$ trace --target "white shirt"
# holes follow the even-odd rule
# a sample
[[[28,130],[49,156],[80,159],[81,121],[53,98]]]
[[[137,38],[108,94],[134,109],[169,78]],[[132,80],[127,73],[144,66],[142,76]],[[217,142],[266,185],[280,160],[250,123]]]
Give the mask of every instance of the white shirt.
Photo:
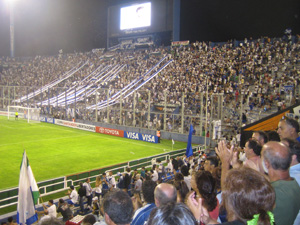
[[[135,190],[137,191],[141,191],[142,187],[142,180],[140,179],[138,179],[135,184]]]
[[[55,204],[51,205],[51,206],[47,208],[48,214],[48,215],[56,218],[57,216],[56,205]]]
[[[114,177],[113,176],[109,176],[108,178],[109,182],[109,186],[108,184],[109,188],[113,187],[114,189],[116,186],[116,182]]]
[[[71,193],[70,196],[71,201],[75,204],[78,200],[78,194],[76,190],[74,188],[74,191],[73,189]]]
[[[156,170],[154,170],[152,176],[152,181],[156,182],[158,179],[158,174]]]
[[[173,165],[171,161],[170,161],[166,167],[166,169],[168,169],[171,173],[173,170]]]
[[[86,196],[90,196],[92,192],[92,189],[90,183],[86,183],[86,181],[83,185],[86,189]]]
[[[189,190],[190,192],[191,190],[191,175],[187,175],[189,176],[185,176],[184,179],[185,183],[186,183]]]

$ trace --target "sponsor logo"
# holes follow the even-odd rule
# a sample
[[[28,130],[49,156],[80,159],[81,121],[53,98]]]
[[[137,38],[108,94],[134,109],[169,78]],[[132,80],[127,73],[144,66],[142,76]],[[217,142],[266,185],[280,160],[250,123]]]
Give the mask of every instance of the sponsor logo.
[[[133,132],[126,132],[128,138],[132,139],[139,140],[139,133]]]
[[[81,129],[91,131],[95,131],[95,127],[94,126],[82,124],[78,124],[78,128]]]
[[[144,142],[145,141],[155,143],[155,136],[152,135],[142,134],[142,138]]]
[[[123,130],[119,130],[108,128],[100,127],[96,127],[96,132],[99,133],[111,135],[115,136],[124,137],[124,132]]]

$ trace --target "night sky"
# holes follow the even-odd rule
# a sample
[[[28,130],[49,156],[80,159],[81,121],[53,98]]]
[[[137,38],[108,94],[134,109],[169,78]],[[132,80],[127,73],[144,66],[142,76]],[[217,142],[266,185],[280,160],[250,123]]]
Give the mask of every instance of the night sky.
[[[64,53],[78,51],[89,51],[94,48],[101,48],[106,47],[107,13],[107,8],[112,5],[133,2],[129,0],[16,0],[15,9],[15,56],[51,55],[57,54],[59,49],[63,49]],[[181,13],[180,36],[181,40],[200,41],[226,41],[232,39],[242,40],[246,37],[258,38],[262,36],[277,37],[281,37],[286,28],[292,28],[294,34],[300,34],[300,0],[274,0],[270,1],[260,0],[181,0]],[[0,0],[0,56],[9,56],[9,9],[7,0]]]

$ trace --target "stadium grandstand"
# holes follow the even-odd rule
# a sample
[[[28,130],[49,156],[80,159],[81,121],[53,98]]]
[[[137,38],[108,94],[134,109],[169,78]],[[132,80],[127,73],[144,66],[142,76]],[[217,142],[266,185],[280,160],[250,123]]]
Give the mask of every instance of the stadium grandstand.
[[[23,158],[18,188],[12,179],[7,179],[0,188],[0,220],[3,224],[11,223],[26,224],[52,222],[69,225],[84,223],[97,224],[161,224],[167,221],[192,220],[191,224],[253,224],[300,225],[300,188],[299,184],[300,146],[299,142],[300,92],[300,36],[288,28],[280,35],[268,37],[262,33],[254,38],[246,32],[239,40],[235,37],[220,41],[208,41],[203,38],[180,39],[180,29],[185,30],[181,25],[185,3],[179,0],[119,1],[105,2],[106,18],[106,43],[79,51],[75,48],[68,52],[60,49],[56,55],[14,56],[14,47],[13,21],[10,17],[10,57],[0,55],[0,134],[0,155],[14,167],[20,168],[20,156],[12,155],[27,150],[36,162]],[[31,208],[22,201],[22,171],[23,165],[38,177],[36,186],[40,196]],[[132,204],[120,211],[114,211],[107,206],[116,202],[110,199],[120,191],[127,193],[131,198]],[[56,146],[51,143],[51,138],[56,141],[67,138]],[[31,194],[34,190],[31,179],[28,190]],[[38,129],[53,130],[49,135]],[[182,213],[169,213],[180,209],[186,211]],[[86,223],[91,214],[96,219]],[[117,222],[128,216],[128,222]],[[38,132],[28,138],[36,127]],[[15,131],[20,127],[25,134]],[[9,15],[13,15],[12,2]],[[116,219],[114,212],[122,216]],[[24,148],[15,151],[21,144]],[[29,200],[35,200],[33,193]]]

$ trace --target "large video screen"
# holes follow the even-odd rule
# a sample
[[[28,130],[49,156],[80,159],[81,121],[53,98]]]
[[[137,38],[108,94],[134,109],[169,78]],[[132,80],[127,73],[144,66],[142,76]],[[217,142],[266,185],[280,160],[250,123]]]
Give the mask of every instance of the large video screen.
[[[111,38],[129,36],[143,34],[148,34],[158,32],[162,32],[171,31],[173,28],[173,0],[144,0],[134,1],[134,0],[130,3],[115,5],[113,5],[108,8],[108,25],[107,23],[108,31],[108,37]]]
[[[136,28],[147,27],[151,26],[151,2],[147,2],[149,3],[138,4],[120,8],[120,30],[132,29]]]

